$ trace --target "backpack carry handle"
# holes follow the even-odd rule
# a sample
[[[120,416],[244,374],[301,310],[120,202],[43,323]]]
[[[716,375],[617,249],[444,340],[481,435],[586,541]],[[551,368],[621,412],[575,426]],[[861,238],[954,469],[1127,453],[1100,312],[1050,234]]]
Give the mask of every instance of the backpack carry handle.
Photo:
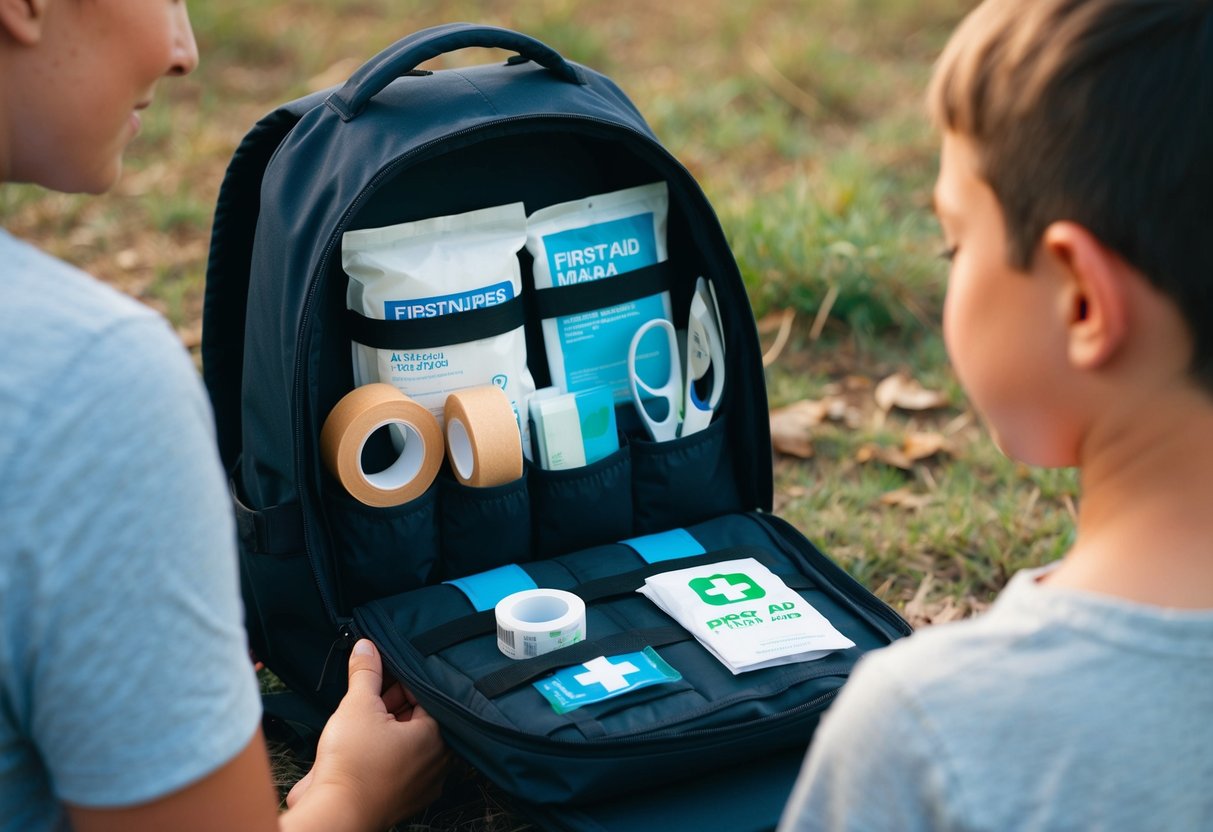
[[[443,54],[470,47],[496,48],[512,51],[546,68],[563,80],[575,84],[587,83],[579,69],[566,61],[559,53],[536,39],[504,28],[466,23],[453,23],[428,28],[402,39],[361,66],[340,89],[331,94],[325,102],[346,122],[358,116],[373,97],[394,80],[412,71],[423,62]]]

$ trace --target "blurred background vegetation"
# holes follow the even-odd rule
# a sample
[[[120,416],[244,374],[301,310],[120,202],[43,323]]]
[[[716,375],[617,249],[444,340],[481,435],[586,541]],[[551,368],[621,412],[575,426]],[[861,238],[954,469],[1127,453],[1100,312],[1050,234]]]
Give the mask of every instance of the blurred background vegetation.
[[[946,280],[940,235],[929,206],[938,144],[921,103],[931,63],[973,0],[616,0],[610,4],[576,0],[406,2],[402,0],[196,0],[189,5],[202,58],[196,74],[163,82],[116,190],[102,198],[52,195],[27,187],[0,188],[0,223],[13,232],[82,267],[164,312],[196,352],[211,214],[226,163],[249,126],[278,103],[342,82],[360,63],[401,36],[436,23],[464,20],[516,28],[613,77],[635,101],[661,140],[695,175],[716,207],[740,265],[769,356],[768,389],[772,409],[799,402],[804,419],[792,425],[794,455],[776,455],[777,511],[919,627],[981,611],[1016,569],[1058,557],[1069,540],[1077,488],[1072,471],[1033,471],[1004,459],[992,445],[948,368],[938,324]],[[473,796],[471,808],[419,828],[515,828],[522,823]],[[429,68],[502,60],[503,54],[469,50],[433,61]],[[896,373],[900,389],[927,395],[894,397],[881,381]]]

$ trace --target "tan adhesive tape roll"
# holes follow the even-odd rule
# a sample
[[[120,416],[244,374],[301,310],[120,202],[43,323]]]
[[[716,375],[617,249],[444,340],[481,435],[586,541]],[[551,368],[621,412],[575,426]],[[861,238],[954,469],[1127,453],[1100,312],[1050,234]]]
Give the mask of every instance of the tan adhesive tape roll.
[[[420,496],[433,481],[441,465],[443,454],[442,432],[434,415],[390,384],[372,383],[357,388],[343,397],[331,411],[322,428],[320,439],[321,456],[327,468],[354,498],[367,505],[378,507],[389,507],[403,504]],[[404,441],[398,459],[385,470],[370,475],[362,468],[362,453],[367,440],[376,430],[395,424]]]
[[[521,437],[515,413],[506,393],[499,387],[487,385],[457,391],[447,397],[444,407],[447,453],[456,479],[463,484],[478,487],[501,485],[519,479],[523,471]]]
[[[498,647],[503,654],[514,659],[526,659],[583,641],[586,637],[586,612],[584,600],[573,593],[556,589],[537,588],[514,593],[503,598],[495,607]]]

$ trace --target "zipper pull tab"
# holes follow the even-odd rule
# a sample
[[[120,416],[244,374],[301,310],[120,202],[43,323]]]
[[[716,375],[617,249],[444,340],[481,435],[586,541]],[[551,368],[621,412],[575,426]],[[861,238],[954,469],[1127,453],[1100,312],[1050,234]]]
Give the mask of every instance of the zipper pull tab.
[[[344,622],[339,626],[338,637],[331,643],[324,662],[319,679],[314,691],[320,693],[328,676],[329,667],[335,653],[347,655],[351,652],[355,639],[351,626],[348,622]]]

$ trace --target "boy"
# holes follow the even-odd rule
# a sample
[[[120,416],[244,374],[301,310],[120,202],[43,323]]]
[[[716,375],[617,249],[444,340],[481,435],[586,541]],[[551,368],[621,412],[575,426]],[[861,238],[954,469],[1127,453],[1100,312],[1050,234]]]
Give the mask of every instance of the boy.
[[[1059,563],[1017,574],[985,617],[920,632],[864,661],[821,724],[782,821],[781,830],[1050,829],[1213,830],[1213,395],[1213,2],[1197,0],[987,0],[964,21],[941,56],[928,97],[944,136],[935,203],[952,258],[943,331],[956,372],[1004,453],[1030,464],[1080,467],[1084,494],[1073,547]]]
[[[435,724],[399,686],[384,693],[380,658],[370,642],[358,642],[350,659],[350,690],[321,738],[316,765],[287,799],[293,807],[280,817],[259,727],[259,700],[241,623],[233,521],[212,432],[210,410],[191,362],[163,320],[135,302],[0,231],[0,830],[270,830],[379,830],[432,799],[440,787],[447,757]],[[198,61],[184,0],[0,0],[0,181],[26,181],[65,191],[103,192],[117,180],[125,150],[161,76],[188,74]]]

